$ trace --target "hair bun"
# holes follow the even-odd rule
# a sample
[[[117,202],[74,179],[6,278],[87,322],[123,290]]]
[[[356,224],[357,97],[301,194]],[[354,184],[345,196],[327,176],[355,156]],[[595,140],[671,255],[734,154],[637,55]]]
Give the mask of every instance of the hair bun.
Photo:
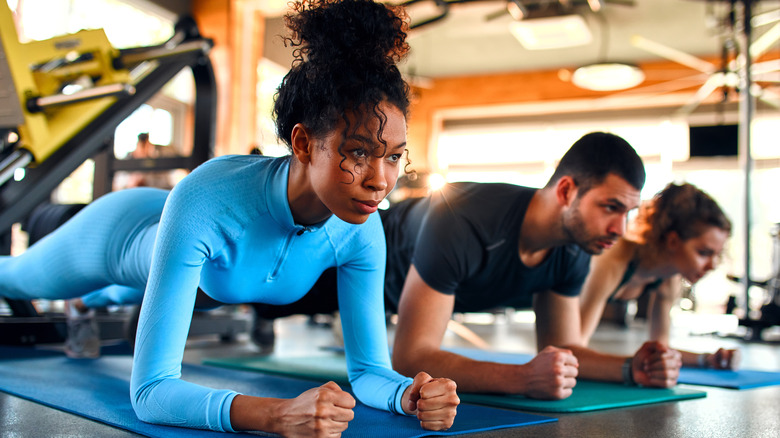
[[[409,89],[396,64],[408,51],[405,16],[402,9],[369,0],[296,0],[291,5],[291,12],[284,17],[291,34],[284,39],[286,45],[293,47],[294,60],[290,70],[285,76],[276,93],[273,113],[276,120],[277,135],[291,148],[291,135],[296,124],[302,123],[314,137],[330,131],[345,117],[346,112],[353,110],[361,117],[356,123],[363,123],[366,117],[378,117],[382,126],[386,116],[378,107],[384,101],[398,108],[406,118],[409,107]]]
[[[293,47],[300,47],[295,51],[296,62],[308,62],[317,65],[321,68],[326,66],[341,69],[348,65],[353,65],[357,68],[387,68],[398,62],[408,51],[408,45],[405,41],[407,24],[402,17],[401,11],[371,0],[301,0],[293,4],[293,11],[284,18],[293,35],[287,39]]]

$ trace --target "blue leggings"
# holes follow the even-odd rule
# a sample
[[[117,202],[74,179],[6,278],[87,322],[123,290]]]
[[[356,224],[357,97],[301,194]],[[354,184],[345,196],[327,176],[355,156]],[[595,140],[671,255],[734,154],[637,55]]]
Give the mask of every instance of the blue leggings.
[[[100,308],[112,305],[141,305],[143,298],[144,290],[132,287],[117,285],[111,285],[87,294],[81,297],[84,305],[88,308]]]
[[[90,299],[96,302],[114,294],[114,300],[127,303],[139,302],[145,288],[151,263],[151,256],[158,224],[168,191],[150,188],[110,193],[87,206],[59,228],[34,244],[19,256],[0,256],[0,296],[15,299],[69,299],[96,292]],[[112,285],[119,285],[125,287],[104,289]],[[100,294],[110,295],[101,298]]]

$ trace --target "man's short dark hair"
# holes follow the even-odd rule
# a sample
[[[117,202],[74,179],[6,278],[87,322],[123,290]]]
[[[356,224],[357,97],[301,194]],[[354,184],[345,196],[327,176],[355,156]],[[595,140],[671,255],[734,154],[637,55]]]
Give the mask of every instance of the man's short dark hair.
[[[551,187],[562,177],[567,175],[573,178],[578,187],[578,196],[581,196],[591,188],[603,182],[609,174],[614,174],[622,178],[638,190],[642,190],[646,177],[645,170],[641,159],[631,145],[621,137],[610,133],[600,132],[593,132],[585,135],[572,145],[561,159],[553,175],[546,186]]]

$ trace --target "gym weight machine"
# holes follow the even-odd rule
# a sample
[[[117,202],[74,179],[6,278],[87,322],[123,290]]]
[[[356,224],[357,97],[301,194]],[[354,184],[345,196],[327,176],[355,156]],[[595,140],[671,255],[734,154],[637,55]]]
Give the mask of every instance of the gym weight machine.
[[[20,43],[12,14],[5,2],[0,2],[0,217],[1,253],[10,255],[10,229],[14,223],[25,221],[36,208],[46,203],[52,191],[87,159],[95,158],[94,198],[110,192],[114,171],[155,171],[175,169],[193,169],[213,156],[216,121],[216,87],[212,64],[208,56],[214,41],[201,36],[194,19],[183,17],[177,22],[173,37],[161,45],[123,49],[113,48],[102,29],[86,30],[41,41]],[[191,69],[195,86],[192,151],[191,155],[154,159],[115,160],[113,150],[113,138],[116,127],[184,69]],[[0,316],[0,343],[16,345],[63,342],[65,337],[65,316],[60,314],[39,314],[30,301],[6,300],[12,316]],[[190,335],[217,334],[225,341],[248,329],[247,320],[204,312],[193,319]],[[98,319],[102,339],[122,339],[126,337],[127,319],[101,314]],[[64,222],[79,206],[59,206],[59,217],[51,223]],[[24,178],[18,181],[13,178],[16,169],[24,169]]]

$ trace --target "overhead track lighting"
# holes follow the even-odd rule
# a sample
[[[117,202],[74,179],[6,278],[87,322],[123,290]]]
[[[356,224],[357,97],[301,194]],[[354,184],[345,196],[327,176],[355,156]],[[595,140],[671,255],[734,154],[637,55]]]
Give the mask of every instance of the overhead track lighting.
[[[604,0],[587,0],[587,2],[590,8],[593,12],[599,12],[604,6]]]
[[[409,12],[415,9],[419,9],[420,14],[423,17],[410,23],[409,28],[414,29],[428,25],[439,21],[447,17],[449,13],[450,2],[443,0],[434,0],[431,2],[420,0],[406,0],[399,5],[404,7],[410,15],[416,15],[416,13]]]
[[[526,6],[519,0],[508,0],[506,8],[509,13],[515,20],[520,21],[528,16],[528,10]]]
[[[579,46],[588,44],[593,40],[588,27],[581,15],[572,14],[542,18],[527,19],[520,21],[514,21],[510,23],[510,31],[526,50],[545,50]]]

